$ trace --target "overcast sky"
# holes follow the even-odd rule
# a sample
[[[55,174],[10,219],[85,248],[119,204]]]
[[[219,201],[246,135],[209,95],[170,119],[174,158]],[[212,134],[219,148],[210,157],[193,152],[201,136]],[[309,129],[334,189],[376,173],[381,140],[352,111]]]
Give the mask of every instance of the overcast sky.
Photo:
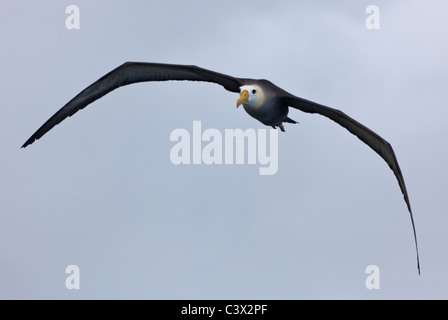
[[[448,298],[448,255],[447,152],[448,3],[444,1],[171,1],[1,1],[0,38],[2,45],[0,71],[0,148],[0,299],[13,299],[407,299]],[[360,140],[329,119],[292,110],[289,116],[301,124],[286,124],[286,133],[278,132],[278,172],[273,176],[259,176],[259,165],[174,165],[170,159],[170,133],[180,127],[192,133],[193,121],[201,121],[202,129],[269,129],[234,106],[238,96],[215,84],[182,82],[140,83],[116,90],[60,124],[33,145],[21,150],[20,146],[55,112],[91,83],[126,61],[192,64],[235,76],[268,79],[291,93],[341,110],[376,132],[392,144],[407,185],[417,230],[422,276],[418,276],[411,220],[397,182],[387,164]],[[78,265],[80,272],[80,290],[68,290],[65,285],[68,265]],[[380,9],[380,29],[366,29],[366,8],[373,3]],[[66,7],[73,4],[80,8],[80,30],[66,28]],[[366,289],[368,265],[377,265],[380,271],[380,289]]]

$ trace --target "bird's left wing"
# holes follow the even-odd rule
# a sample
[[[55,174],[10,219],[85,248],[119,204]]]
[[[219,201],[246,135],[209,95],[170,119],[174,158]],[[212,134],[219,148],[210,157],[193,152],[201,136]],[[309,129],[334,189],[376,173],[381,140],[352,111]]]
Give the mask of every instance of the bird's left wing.
[[[41,137],[66,118],[71,116],[91,103],[119,87],[139,82],[154,81],[184,80],[195,81],[212,82],[221,85],[227,90],[233,92],[239,92],[239,88],[242,84],[242,79],[233,77],[205,69],[195,66],[168,64],[150,63],[130,62],[126,62],[101,78],[82,91],[57,112],[46,122],[23,144],[22,149]]]
[[[402,174],[396,157],[392,147],[389,143],[377,134],[365,126],[348,116],[346,114],[339,110],[327,107],[311,101],[294,96],[286,93],[283,97],[284,103],[292,107],[308,113],[316,113],[324,116],[334,121],[345,128],[365,143],[383,158],[392,170],[397,179],[409,211],[413,230],[417,256],[417,260],[418,272],[420,272],[419,258],[416,231],[412,211],[408,195],[404,179]]]

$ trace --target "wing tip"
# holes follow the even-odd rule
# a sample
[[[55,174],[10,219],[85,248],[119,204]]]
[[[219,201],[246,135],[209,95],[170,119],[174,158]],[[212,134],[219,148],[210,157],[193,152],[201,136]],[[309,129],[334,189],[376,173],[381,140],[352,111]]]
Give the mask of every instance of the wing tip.
[[[21,150],[22,148],[26,148],[29,144],[30,146],[34,141],[38,140],[36,138],[32,137],[31,137],[21,146]]]

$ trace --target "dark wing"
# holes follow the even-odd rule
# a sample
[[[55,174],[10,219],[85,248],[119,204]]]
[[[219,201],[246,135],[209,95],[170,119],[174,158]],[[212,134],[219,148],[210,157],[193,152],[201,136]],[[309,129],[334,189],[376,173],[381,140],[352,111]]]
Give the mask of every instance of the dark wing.
[[[154,81],[184,80],[195,81],[212,82],[221,85],[227,90],[233,92],[239,92],[239,88],[242,84],[242,79],[236,78],[194,66],[151,63],[127,62],[107,74],[82,91],[57,112],[46,122],[23,144],[22,149],[40,138],[54,127],[65,119],[71,116],[91,103],[117,88],[137,82]]]
[[[316,113],[331,119],[345,128],[365,143],[383,158],[392,170],[397,179],[409,211],[412,224],[417,255],[417,261],[418,271],[420,275],[420,269],[418,249],[416,231],[411,207],[404,179],[402,174],[396,157],[392,147],[387,141],[371,130],[342,112],[313,102],[308,100],[297,97],[288,94],[283,98],[286,104],[307,113]]]

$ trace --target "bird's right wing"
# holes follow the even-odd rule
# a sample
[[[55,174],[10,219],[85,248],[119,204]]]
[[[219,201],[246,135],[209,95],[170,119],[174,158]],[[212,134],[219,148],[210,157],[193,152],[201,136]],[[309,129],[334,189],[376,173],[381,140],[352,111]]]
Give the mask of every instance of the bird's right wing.
[[[243,79],[233,77],[205,69],[195,66],[169,64],[130,62],[126,62],[101,78],[82,91],[57,112],[46,122],[23,144],[22,149],[40,138],[54,127],[65,119],[71,116],[91,103],[119,87],[139,82],[179,80],[212,82],[221,85],[227,90],[233,92],[239,92],[239,88],[242,84]]]
[[[417,255],[417,263],[419,274],[420,272],[420,267],[416,231],[411,206],[404,179],[395,154],[391,145],[380,136],[368,128],[339,110],[327,107],[317,103],[301,98],[286,93],[283,98],[285,104],[292,107],[308,113],[316,113],[324,116],[334,121],[345,128],[365,143],[384,159],[395,175],[401,190],[409,212],[412,224]]]

